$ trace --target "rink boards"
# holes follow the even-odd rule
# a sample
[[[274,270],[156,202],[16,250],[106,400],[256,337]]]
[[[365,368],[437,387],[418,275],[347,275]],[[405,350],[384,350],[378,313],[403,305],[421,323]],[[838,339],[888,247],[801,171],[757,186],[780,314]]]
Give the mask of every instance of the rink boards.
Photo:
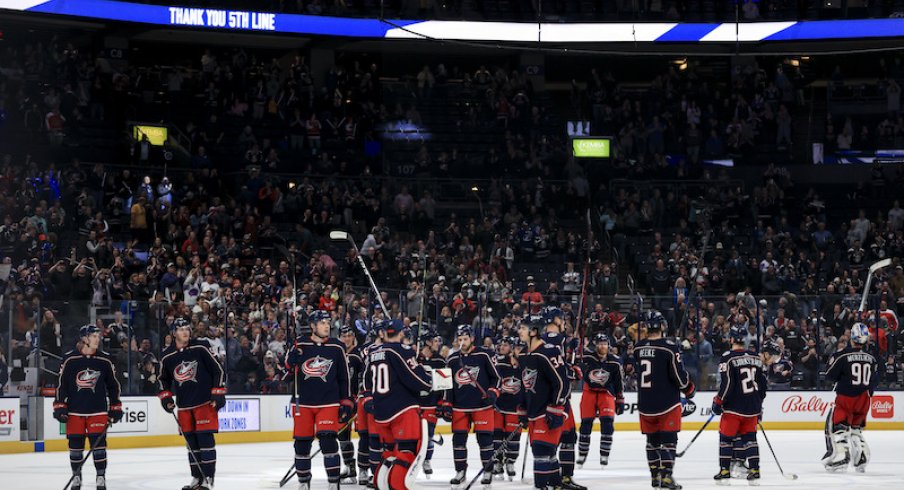
[[[219,413],[220,424],[219,443],[273,442],[291,439],[292,422],[288,395],[229,395],[227,404]],[[174,416],[163,411],[157,397],[123,397],[124,421],[111,427],[109,435],[110,445],[117,448],[176,446],[184,444],[176,430]],[[20,402],[19,398],[0,398],[0,453],[38,452],[67,450],[63,426],[52,417],[52,398],[31,397],[28,406],[28,419],[37,430],[32,436],[37,441],[19,442],[23,437],[18,429]],[[834,403],[834,392],[771,391],[764,402],[763,424],[767,429],[822,430],[826,418]],[[870,430],[904,430],[904,392],[882,392],[875,395],[872,400],[868,426]],[[693,399],[697,404],[696,412],[683,419],[683,430],[697,430],[709,419],[713,392],[701,392]],[[616,430],[639,430],[636,400],[636,393],[625,393],[625,413],[616,418]],[[576,392],[572,394],[572,405],[576,417],[582,393]],[[448,423],[440,421],[436,432],[447,434],[451,431]],[[707,429],[715,430],[718,424],[713,422]]]

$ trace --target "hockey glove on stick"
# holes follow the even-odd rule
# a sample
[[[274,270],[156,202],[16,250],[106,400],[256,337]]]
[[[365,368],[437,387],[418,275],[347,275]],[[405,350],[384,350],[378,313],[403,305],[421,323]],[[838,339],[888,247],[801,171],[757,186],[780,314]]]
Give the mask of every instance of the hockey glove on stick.
[[[723,414],[723,409],[721,401],[719,398],[714,398],[711,408],[711,412],[714,414],[719,416]]]
[[[547,407],[545,417],[549,429],[554,430],[564,425],[565,417],[564,406],[560,405],[552,406]]]
[[[62,423],[66,423],[68,419],[68,407],[66,403],[55,403],[53,406],[53,418],[57,420]]]
[[[353,401],[349,399],[344,399],[340,401],[339,414],[339,420],[340,424],[344,424],[348,422],[351,418],[354,413],[355,405]]]
[[[121,404],[110,405],[108,412],[108,417],[112,425],[121,421],[124,415],[123,409]]]
[[[689,381],[688,385],[685,390],[684,393],[685,393],[685,397],[689,400],[693,398],[695,396],[696,392],[696,388],[695,384],[691,381]]]
[[[218,387],[211,390],[211,400],[214,405],[216,410],[219,411],[226,403],[226,388]]]
[[[438,403],[437,410],[437,416],[448,422],[452,422],[452,405],[447,401],[442,400]]]
[[[173,413],[176,407],[172,393],[168,391],[163,391],[158,394],[158,397],[164,410],[169,413]]]

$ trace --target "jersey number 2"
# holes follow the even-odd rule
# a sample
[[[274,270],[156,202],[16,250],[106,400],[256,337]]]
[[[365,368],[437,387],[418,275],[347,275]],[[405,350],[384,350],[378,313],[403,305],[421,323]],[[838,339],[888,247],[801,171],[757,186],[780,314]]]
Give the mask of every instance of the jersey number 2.
[[[387,364],[377,364],[373,367],[372,374],[372,382],[375,392],[381,394],[386,394],[390,392],[389,383],[390,378],[389,373],[389,369]]]
[[[652,373],[652,362],[649,360],[641,360],[640,388],[651,388],[652,384],[650,377]]]

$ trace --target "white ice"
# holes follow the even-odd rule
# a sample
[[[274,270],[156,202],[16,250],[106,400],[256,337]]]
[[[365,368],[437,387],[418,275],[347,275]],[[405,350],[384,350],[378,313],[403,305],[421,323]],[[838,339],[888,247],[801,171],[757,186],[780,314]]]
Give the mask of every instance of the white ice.
[[[827,474],[818,461],[824,452],[824,437],[819,431],[770,431],[768,435],[786,473],[800,475],[797,481],[789,481],[781,477],[763,437],[759,437],[763,472],[762,487],[814,490],[876,488],[891,489],[904,487],[903,433],[894,431],[865,431],[872,450],[872,460],[865,473]],[[178,447],[140,449],[110,449],[107,481],[109,490],[146,489],[179,490],[189,479],[186,450]],[[217,490],[278,488],[278,482],[290,467],[293,458],[292,441],[275,443],[251,444],[224,444],[218,446]],[[598,435],[594,434],[590,455],[584,468],[576,470],[575,480],[591,489],[650,489],[642,436],[635,432],[616,432],[613,451],[609,466],[603,471],[598,464]],[[34,454],[0,455],[0,487],[4,490],[33,489],[62,489],[69,477],[68,452]],[[717,432],[707,430],[676,464],[675,479],[687,489],[716,488],[711,478],[717,470]],[[448,482],[453,475],[451,435],[444,435],[445,445],[437,447],[433,461],[434,473],[430,481],[420,476],[417,483],[424,489],[450,488]],[[519,490],[532,488],[530,459],[527,466],[527,482],[520,481],[521,458],[516,465],[519,474],[513,482],[494,480],[492,490]],[[327,489],[322,457],[314,460],[313,489]],[[472,434],[469,441],[470,478],[476,475],[479,464],[476,443]],[[83,473],[86,483],[84,489],[94,489],[94,471],[90,461]],[[693,436],[694,431],[685,431],[680,436],[678,449],[683,449]],[[733,480],[731,486],[748,487],[746,481]],[[297,484],[294,480],[283,488],[296,490]],[[471,488],[480,489],[479,482]],[[364,488],[354,485],[345,488]]]

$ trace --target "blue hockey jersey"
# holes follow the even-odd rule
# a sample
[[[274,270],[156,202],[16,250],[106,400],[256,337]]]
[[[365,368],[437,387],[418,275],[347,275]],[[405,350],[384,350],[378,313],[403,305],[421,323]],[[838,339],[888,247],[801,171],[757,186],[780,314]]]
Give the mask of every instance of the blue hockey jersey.
[[[376,421],[382,423],[389,422],[398,414],[412,407],[419,407],[421,397],[426,396],[432,386],[431,380],[423,366],[417,363],[415,352],[411,347],[397,342],[383,344],[369,354],[369,368],[371,380],[367,384],[371,386],[374,405],[374,416]]]
[[[637,344],[634,350],[634,356],[636,361],[638,381],[637,385],[638,397],[638,408],[641,415],[650,416],[660,415],[680,406],[680,392],[685,390],[690,386],[691,381],[681,361],[680,350],[674,341],[663,338],[653,340],[643,339]]]
[[[497,400],[496,405],[497,411],[508,414],[517,414],[517,410],[521,400],[521,373],[516,360],[513,356],[496,355],[495,360],[495,365],[500,378],[500,394]]]
[[[583,379],[585,390],[600,392],[607,392],[616,397],[621,397],[624,390],[624,373],[622,365],[618,357],[610,353],[603,359],[595,352],[588,349],[584,351],[582,363]]]
[[[183,409],[192,408],[206,404],[210,402],[213,389],[224,389],[225,380],[224,371],[209,349],[207,344],[193,339],[183,348],[179,349],[174,343],[164,351],[161,360],[161,371],[159,377],[160,391],[174,393],[177,406]]]
[[[849,347],[832,355],[829,361],[826,378],[835,383],[834,390],[839,394],[852,397],[858,396],[864,392],[869,392],[871,396],[881,376],[879,364],[873,355],[862,350]]]
[[[714,401],[722,406],[724,412],[744,416],[750,416],[759,415],[762,411],[762,401],[766,395],[766,380],[762,361],[755,352],[744,350],[734,350],[724,353],[719,363],[720,387]]]
[[[346,349],[349,376],[350,396],[355,398],[362,387],[360,385],[364,370],[364,361],[361,347],[357,346],[350,350]]]
[[[417,358],[418,363],[422,365],[428,375],[432,380],[432,372],[437,369],[441,369],[446,368],[446,362],[436,354],[434,354],[429,357],[425,357],[421,354]],[[420,403],[423,408],[432,408],[437,406],[439,401],[443,398],[443,391],[431,391],[430,393],[422,398]]]
[[[794,366],[792,362],[783,358],[778,360],[766,367],[766,375],[768,383],[779,385],[789,385],[793,377]]]
[[[522,390],[521,407],[526,413],[530,420],[536,420],[546,415],[547,406],[564,406],[567,400],[567,395],[570,390],[567,375],[567,370],[559,348],[550,344],[539,344],[532,350],[526,352],[519,356],[517,361],[521,372]]]
[[[446,390],[446,399],[456,410],[469,411],[475,411],[491,406],[490,400],[484,395],[490,388],[499,388],[499,375],[493,363],[493,355],[489,350],[479,347],[475,347],[467,354],[460,351],[450,354],[447,360],[447,365],[451,369],[453,378],[453,390]]]
[[[56,395],[55,404],[65,403],[70,414],[84,416],[106,414],[110,406],[120,405],[121,388],[116,378],[114,365],[106,352],[99,351],[94,355],[85,355],[75,349],[65,354],[60,370],[59,385]]]
[[[342,400],[351,399],[351,393],[348,363],[345,351],[345,345],[332,337],[325,342],[316,341],[309,337],[299,339],[292,350],[286,356],[286,369],[293,373],[298,384],[296,391],[298,398],[296,402],[299,406],[313,407],[338,406]]]

